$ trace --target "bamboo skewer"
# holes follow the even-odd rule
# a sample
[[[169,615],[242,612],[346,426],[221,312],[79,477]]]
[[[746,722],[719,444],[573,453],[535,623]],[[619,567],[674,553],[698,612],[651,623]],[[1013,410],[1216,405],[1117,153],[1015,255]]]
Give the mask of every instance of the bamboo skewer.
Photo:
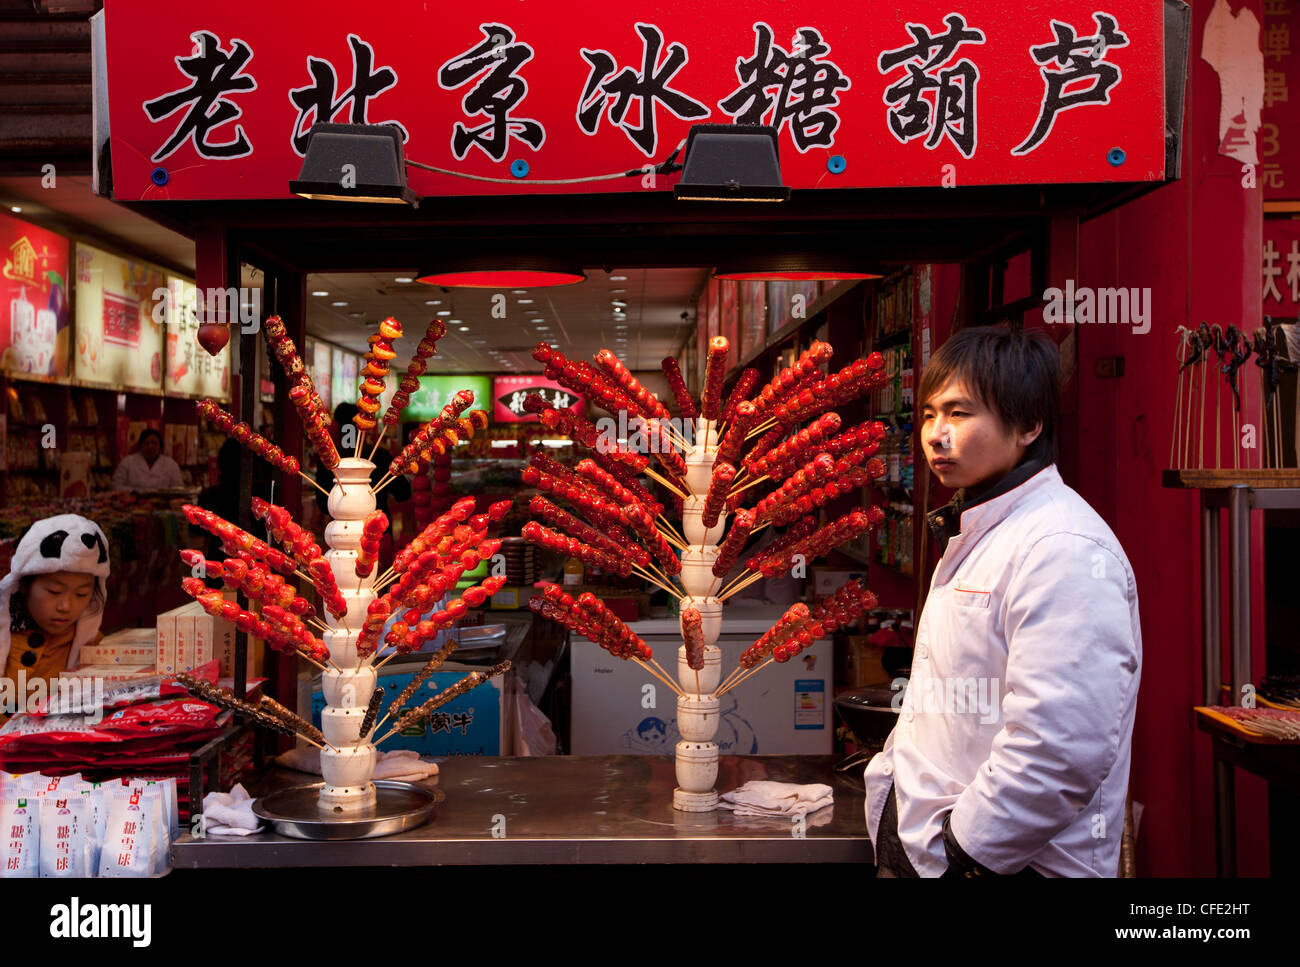
[[[721,690],[715,694],[719,697],[726,691],[736,687],[748,680],[776,659],[770,658],[744,675],[739,677],[734,681],[728,685],[727,689]]]
[[[1176,402],[1171,435],[1171,443],[1170,464],[1171,468],[1181,465],[1174,462],[1177,450],[1176,443],[1180,435],[1180,419],[1182,407],[1182,392],[1184,371],[1182,367],[1185,357],[1185,350],[1187,343],[1187,332],[1185,327],[1179,327],[1181,333],[1179,346],[1176,356],[1179,366],[1176,388]]]
[[[317,483],[314,478],[313,478],[306,473],[300,470],[298,475],[301,477],[328,497],[330,492],[326,490]]]
[[[688,543],[682,533],[675,528],[671,522],[662,513],[658,515],[658,520],[662,522],[670,533],[684,546],[688,546]]]
[[[687,498],[690,495],[680,489],[666,478],[648,467],[643,470],[649,476],[683,499]]]
[[[745,438],[746,442],[755,437],[766,433],[778,425],[778,421],[774,419],[769,419],[749,432]]]
[[[641,576],[653,584],[681,601],[682,595],[669,586],[662,584],[659,580],[640,568],[639,566],[633,565],[633,570]]]
[[[375,454],[379,448],[384,438],[384,434],[380,433],[377,438],[374,445],[370,451],[367,460],[372,462]]]
[[[723,593],[727,592],[735,585],[749,576],[758,573],[746,568],[743,572],[723,589]]]
[[[662,538],[670,544],[679,550],[687,551],[687,546],[677,539],[676,536],[667,532],[662,529],[657,528],[657,531]]]
[[[714,694],[719,695],[728,688],[731,683],[741,674],[744,669],[739,665],[729,673]]]
[[[733,489],[727,496],[728,501],[732,499],[741,493],[750,488],[770,479],[770,475],[764,475],[752,481],[737,489]]]
[[[743,590],[763,577],[762,573],[753,573],[750,577],[745,579],[737,585],[718,597],[720,601],[724,601],[728,598]]]
[[[1204,409],[1206,390],[1205,380],[1206,376],[1206,361],[1203,357],[1201,365],[1201,397],[1198,424],[1198,469],[1204,469]]]
[[[658,678],[679,696],[685,697],[685,692],[678,686],[666,677],[639,659],[633,658],[632,660],[642,667],[648,672]]]
[[[662,581],[672,587],[676,586],[672,578],[666,574],[657,566],[652,562],[650,562],[649,567]]]

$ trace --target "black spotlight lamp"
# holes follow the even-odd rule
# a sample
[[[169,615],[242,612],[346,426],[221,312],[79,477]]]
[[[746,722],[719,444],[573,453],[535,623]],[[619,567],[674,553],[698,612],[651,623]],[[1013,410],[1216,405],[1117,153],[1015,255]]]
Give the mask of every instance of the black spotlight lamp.
[[[586,281],[585,272],[579,267],[559,259],[537,256],[486,255],[478,257],[441,259],[420,271],[416,281],[432,285],[469,288],[535,288],[571,285]]]
[[[884,273],[876,266],[865,265],[862,261],[848,256],[799,254],[795,255],[763,255],[731,257],[718,264],[713,273],[714,278],[725,281],[830,281],[859,280],[881,278]]]
[[[418,196],[408,187],[402,142],[399,130],[393,125],[373,125],[317,123],[309,131],[306,153],[298,179],[289,182],[290,191],[305,198],[320,200],[418,205]]]
[[[690,127],[686,144],[681,178],[674,188],[675,199],[696,201],[783,202],[789,199],[790,189],[782,184],[779,160],[779,150],[776,127],[764,125],[695,124]]]

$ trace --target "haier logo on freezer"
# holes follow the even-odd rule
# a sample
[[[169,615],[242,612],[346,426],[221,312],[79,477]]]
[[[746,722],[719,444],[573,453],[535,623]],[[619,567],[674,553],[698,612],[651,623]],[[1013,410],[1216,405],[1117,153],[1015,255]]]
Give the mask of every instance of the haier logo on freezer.
[[[130,939],[135,948],[149,947],[151,943],[151,904],[81,904],[78,897],[73,896],[68,904],[58,904],[51,908],[50,937],[58,939]]]
[[[1045,290],[1042,297],[1045,302],[1043,317],[1046,324],[1062,324],[1068,322],[1079,324],[1105,323],[1132,325],[1134,334],[1144,334],[1151,329],[1150,317],[1152,297],[1150,288],[1101,288],[1075,287],[1073,280],[1067,280],[1064,290],[1052,286]]]

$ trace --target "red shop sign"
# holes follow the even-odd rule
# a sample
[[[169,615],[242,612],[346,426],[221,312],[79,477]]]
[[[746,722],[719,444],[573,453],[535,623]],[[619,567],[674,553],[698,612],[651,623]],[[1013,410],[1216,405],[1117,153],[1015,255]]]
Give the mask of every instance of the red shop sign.
[[[1300,315],[1300,221],[1288,218],[1266,218],[1263,225],[1262,276],[1263,313],[1281,321],[1295,322]]]
[[[620,173],[664,162],[696,123],[762,123],[779,128],[783,182],[795,189],[1151,181],[1165,177],[1163,16],[1159,0],[1114,0],[1103,9],[1083,0],[986,0],[957,14],[948,0],[847,9],[842,3],[718,0],[704,8],[655,0],[612,2],[441,4],[396,0],[361,10],[350,0],[272,3],[239,0],[203,6],[112,0],[105,9],[114,195],[124,200],[283,198],[299,172],[307,133],[317,120],[398,124],[408,158],[455,172],[503,179],[500,184],[411,169],[411,187],[422,196],[668,190],[678,175],[625,177],[575,184],[541,185],[536,181]]]
[[[579,414],[583,411],[583,399],[559,383],[540,376],[526,376],[500,376],[493,379],[494,414],[492,422],[537,422],[537,417],[524,410],[523,401],[527,396],[535,394],[541,396],[549,406]]]

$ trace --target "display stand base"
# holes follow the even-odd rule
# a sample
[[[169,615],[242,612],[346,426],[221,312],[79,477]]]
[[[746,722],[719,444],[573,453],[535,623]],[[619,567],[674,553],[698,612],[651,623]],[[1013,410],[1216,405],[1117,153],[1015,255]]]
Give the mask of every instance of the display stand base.
[[[675,788],[673,795],[673,805],[675,809],[687,812],[708,812],[716,809],[719,799],[718,794],[714,791],[698,793],[684,791],[680,788]]]
[[[253,813],[274,827],[280,834],[300,839],[323,840],[347,840],[384,836],[419,827],[428,821],[436,804],[445,798],[442,791],[411,783],[377,779],[374,783],[376,800],[373,806],[338,814],[331,813],[321,807],[320,800],[324,783],[320,782],[283,789],[255,801]]]
[[[356,787],[340,787],[325,785],[320,789],[319,808],[321,812],[337,816],[345,814],[354,814],[374,807],[377,800],[376,790],[373,783],[367,783],[366,788]]]

